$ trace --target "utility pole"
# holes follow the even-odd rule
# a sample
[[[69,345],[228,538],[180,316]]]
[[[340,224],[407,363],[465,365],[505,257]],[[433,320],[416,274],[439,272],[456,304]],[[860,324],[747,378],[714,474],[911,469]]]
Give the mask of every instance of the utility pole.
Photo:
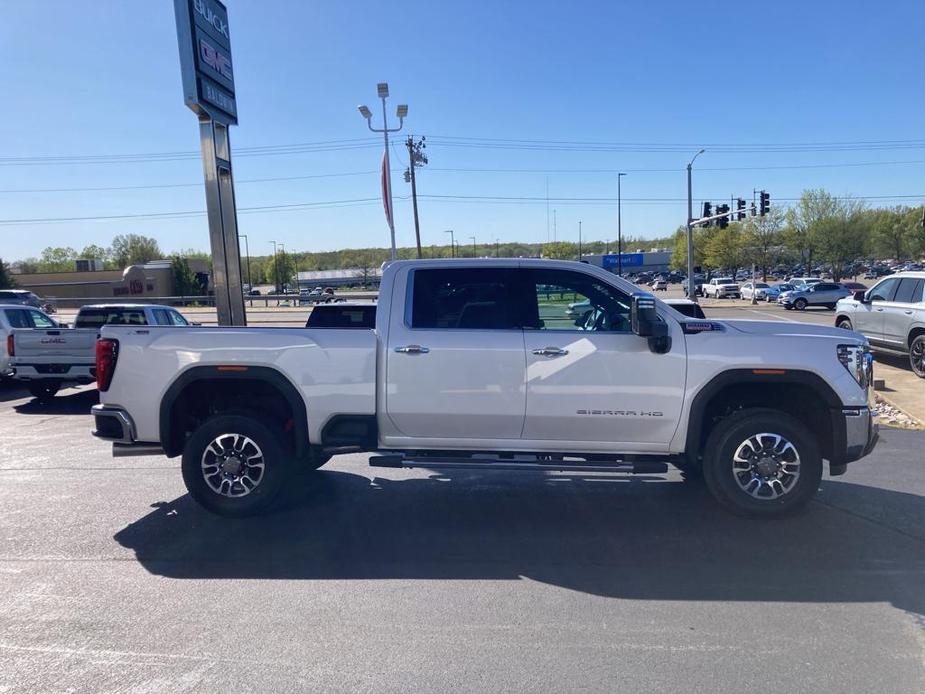
[[[377,83],[377,93],[382,103],[383,125],[381,129],[373,128],[371,121],[372,113],[365,104],[358,107],[360,114],[366,119],[369,130],[376,133],[381,132],[384,136],[384,149],[382,169],[383,187],[383,196],[386,209],[386,216],[390,231],[391,246],[390,251],[390,258],[394,261],[397,257],[395,234],[390,163],[389,165],[389,132],[399,132],[403,126],[403,119],[408,115],[408,107],[405,103],[398,105],[396,114],[400,122],[397,128],[389,129],[387,123],[386,100],[389,95],[389,88],[388,83]]]
[[[456,257],[455,245],[454,234],[454,230],[447,230],[443,233],[449,233],[451,236],[451,257]]]
[[[472,237],[468,237],[472,240],[473,246],[473,258],[477,258],[477,254],[476,237],[474,236],[470,236]]]
[[[495,242],[496,258],[500,257],[499,246],[499,239],[496,239]]]
[[[580,262],[582,258],[582,222],[583,221],[579,220],[578,225],[578,261]]]
[[[688,296],[691,301],[697,302],[694,277],[694,262],[693,229],[692,176],[692,166],[695,159],[701,154],[706,151],[702,147],[694,156],[687,165],[687,187],[688,199],[687,203],[688,207],[687,221],[688,281]]]
[[[557,213],[556,209],[553,209],[553,242],[556,242],[557,238]]]
[[[622,245],[622,219],[621,221],[622,198],[621,181],[622,177],[626,176],[626,173],[619,172],[618,175],[618,251],[618,275],[622,277],[622,256],[623,252]]]
[[[417,257],[422,259],[422,254],[416,191],[416,182],[415,171],[418,166],[422,166],[427,164],[428,160],[422,149],[426,148],[424,136],[417,143],[410,134],[406,141],[409,155],[409,166],[406,172],[406,180],[410,180],[412,191],[413,210],[417,250]]]
[[[276,241],[269,241],[274,247],[274,259],[273,263],[274,269],[274,279],[275,283],[274,288],[274,292],[278,295],[280,290],[279,281],[279,269],[278,258],[277,245],[278,245]]]
[[[249,254],[248,239],[246,234],[239,234],[239,238],[240,237],[244,238],[245,242],[246,260],[247,280],[249,286],[252,291],[253,287],[251,276],[250,261]]]

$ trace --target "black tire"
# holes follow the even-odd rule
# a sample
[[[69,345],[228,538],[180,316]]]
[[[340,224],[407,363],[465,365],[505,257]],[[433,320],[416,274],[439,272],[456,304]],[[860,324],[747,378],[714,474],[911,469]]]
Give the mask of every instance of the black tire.
[[[49,380],[29,381],[28,388],[31,395],[41,403],[46,404],[51,402],[60,388],[60,382]]]
[[[915,337],[910,344],[909,359],[911,368],[914,374],[920,378],[925,379],[925,334],[920,334]]]
[[[793,304],[794,308],[801,311],[806,309],[808,305],[807,299],[799,298]]]
[[[289,475],[292,466],[290,454],[279,444],[280,437],[266,424],[250,415],[216,415],[203,423],[188,439],[182,457],[182,473],[185,485],[192,498],[210,512],[227,517],[245,517],[264,511],[270,507]],[[238,442],[230,438],[235,436],[248,438],[261,456],[253,466],[233,455]],[[227,477],[221,466],[222,458],[209,451],[210,445],[221,438],[223,443],[213,448],[232,454],[224,463],[230,463]],[[246,456],[255,454],[254,447],[246,443],[239,448]],[[234,475],[234,466],[240,467],[241,474]],[[261,461],[264,465],[258,475],[257,467]],[[215,490],[216,484],[222,492]],[[213,467],[216,472],[208,473]]]
[[[720,421],[710,434],[704,448],[703,475],[709,491],[723,507],[735,514],[757,518],[770,518],[783,516],[800,510],[810,501],[817,490],[823,474],[823,464],[816,438],[803,424],[789,414],[768,408],[754,408],[740,411]],[[779,461],[753,455],[756,441],[764,451],[784,452]],[[734,456],[738,453],[743,460],[737,474]],[[775,442],[775,435],[790,444],[790,449]],[[768,478],[754,477],[767,470]],[[749,457],[756,458],[755,463],[747,463]]]
[[[849,331],[853,331],[853,325],[849,319],[843,317],[836,320],[836,327],[844,329]]]

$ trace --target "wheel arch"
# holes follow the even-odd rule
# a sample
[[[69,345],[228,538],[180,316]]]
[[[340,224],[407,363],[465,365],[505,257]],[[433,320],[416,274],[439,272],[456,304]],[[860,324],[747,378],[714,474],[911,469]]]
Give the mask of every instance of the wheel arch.
[[[704,444],[715,423],[731,410],[752,407],[769,407],[796,415],[809,424],[811,429],[819,434],[819,444],[825,458],[835,465],[840,465],[843,457],[839,445],[844,446],[844,419],[832,413],[841,413],[842,402],[830,385],[820,375],[804,370],[780,369],[732,369],[716,375],[698,391],[691,402],[685,444],[685,453],[691,462],[698,464]]]
[[[168,457],[174,457],[182,453],[186,432],[180,417],[188,406],[191,392],[213,384],[218,385],[217,393],[226,395],[229,391],[242,394],[258,391],[264,395],[275,395],[284,403],[292,421],[292,446],[297,457],[303,457],[309,450],[307,413],[305,400],[289,379],[273,367],[241,365],[230,365],[202,365],[192,367],[181,373],[168,388],[161,401],[159,409],[159,435],[161,444]]]
[[[911,329],[907,338],[907,342],[906,347],[911,348],[913,342],[917,337],[921,335],[925,335],[925,326],[921,325],[916,325]]]

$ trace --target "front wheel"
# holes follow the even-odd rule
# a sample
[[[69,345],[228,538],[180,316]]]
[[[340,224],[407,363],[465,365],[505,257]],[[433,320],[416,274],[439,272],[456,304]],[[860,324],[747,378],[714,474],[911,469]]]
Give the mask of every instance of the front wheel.
[[[222,516],[237,517],[249,516],[266,510],[274,500],[286,479],[291,466],[289,456],[280,444],[278,435],[260,420],[246,415],[219,415],[206,420],[188,439],[182,457],[182,474],[187,489],[194,500],[211,512]]]
[[[836,327],[844,329],[849,331],[853,331],[853,326],[849,318],[840,318],[836,323]]]
[[[41,403],[46,404],[52,401],[54,397],[60,388],[60,383],[52,380],[42,380],[38,381],[33,381],[29,382],[28,388],[31,395]]]
[[[795,418],[781,411],[763,408],[741,410],[720,421],[711,433],[705,445],[703,472],[707,488],[722,506],[739,515],[761,518],[779,517],[799,510],[811,500],[822,478],[822,460],[816,439],[810,431]]]
[[[925,379],[925,333],[914,338],[910,346],[909,360],[912,371],[920,378]]]
[[[794,306],[796,309],[801,311],[806,309],[808,302],[804,299],[800,298],[794,302]]]

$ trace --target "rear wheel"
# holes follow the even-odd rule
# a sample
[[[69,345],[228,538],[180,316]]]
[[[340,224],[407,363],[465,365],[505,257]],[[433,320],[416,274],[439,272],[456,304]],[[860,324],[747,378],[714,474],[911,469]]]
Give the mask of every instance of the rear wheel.
[[[779,517],[799,510],[811,500],[822,478],[822,460],[815,437],[806,427],[793,417],[779,410],[756,408],[740,411],[719,422],[706,441],[703,469],[704,479],[709,490],[721,505],[736,514],[760,518]]]
[[[925,333],[915,337],[912,341],[909,354],[910,366],[915,375],[921,378],[925,378]]]
[[[195,501],[215,514],[232,517],[243,517],[264,511],[270,506],[288,476],[291,466],[290,457],[280,444],[278,436],[263,422],[253,417],[240,415],[219,415],[206,420],[188,439],[182,456],[182,474],[187,489]]]
[[[41,380],[39,381],[30,381],[28,387],[29,391],[32,396],[42,403],[48,403],[52,400],[60,388],[60,383],[52,380]]]

